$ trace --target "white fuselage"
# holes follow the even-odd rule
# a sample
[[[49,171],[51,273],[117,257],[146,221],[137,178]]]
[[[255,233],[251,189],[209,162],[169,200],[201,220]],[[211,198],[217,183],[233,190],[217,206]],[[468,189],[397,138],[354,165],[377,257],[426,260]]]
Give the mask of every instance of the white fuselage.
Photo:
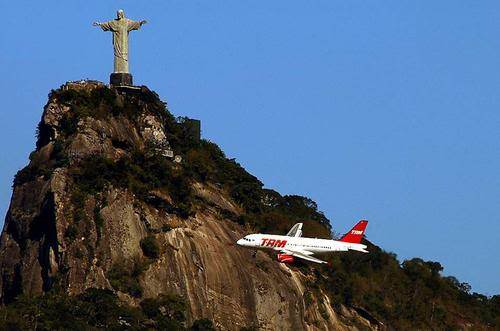
[[[299,237],[293,237],[280,235],[258,234],[251,234],[237,241],[237,244],[245,247],[259,249],[271,249],[277,251],[289,250],[294,251],[303,251],[313,253],[324,253],[344,251],[353,250],[362,252],[366,252],[366,245],[333,240]]]

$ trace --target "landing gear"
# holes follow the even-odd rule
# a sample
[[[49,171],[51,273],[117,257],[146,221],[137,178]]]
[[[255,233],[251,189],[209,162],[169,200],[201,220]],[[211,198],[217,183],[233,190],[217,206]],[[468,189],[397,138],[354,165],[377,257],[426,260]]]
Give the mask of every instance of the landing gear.
[[[253,250],[252,253],[252,257],[255,258],[256,258],[257,252],[257,250]]]

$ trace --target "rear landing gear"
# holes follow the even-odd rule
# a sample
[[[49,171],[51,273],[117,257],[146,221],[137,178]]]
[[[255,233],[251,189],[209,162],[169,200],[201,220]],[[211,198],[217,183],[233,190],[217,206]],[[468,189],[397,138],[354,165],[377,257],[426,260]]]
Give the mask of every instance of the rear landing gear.
[[[255,258],[256,258],[257,252],[257,250],[253,250],[252,253],[252,257]]]

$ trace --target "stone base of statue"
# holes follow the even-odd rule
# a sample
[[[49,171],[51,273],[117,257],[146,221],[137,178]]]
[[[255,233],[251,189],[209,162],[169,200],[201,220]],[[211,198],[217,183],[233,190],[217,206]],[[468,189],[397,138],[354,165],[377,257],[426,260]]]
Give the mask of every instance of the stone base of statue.
[[[132,76],[130,73],[112,73],[110,76],[110,84],[116,86],[131,86],[133,85]]]

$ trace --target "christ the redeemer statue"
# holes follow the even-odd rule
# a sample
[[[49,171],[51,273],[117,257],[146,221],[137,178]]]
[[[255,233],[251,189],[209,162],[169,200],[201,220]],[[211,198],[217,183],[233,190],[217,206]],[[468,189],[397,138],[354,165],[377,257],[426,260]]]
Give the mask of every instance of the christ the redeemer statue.
[[[118,10],[116,19],[104,23],[96,22],[93,23],[94,26],[100,26],[103,31],[111,31],[113,34],[114,58],[114,71],[110,79],[112,85],[132,85],[132,77],[129,72],[128,55],[128,35],[130,31],[139,29],[144,24],[148,22],[144,20],[138,22],[126,18],[123,10]]]

